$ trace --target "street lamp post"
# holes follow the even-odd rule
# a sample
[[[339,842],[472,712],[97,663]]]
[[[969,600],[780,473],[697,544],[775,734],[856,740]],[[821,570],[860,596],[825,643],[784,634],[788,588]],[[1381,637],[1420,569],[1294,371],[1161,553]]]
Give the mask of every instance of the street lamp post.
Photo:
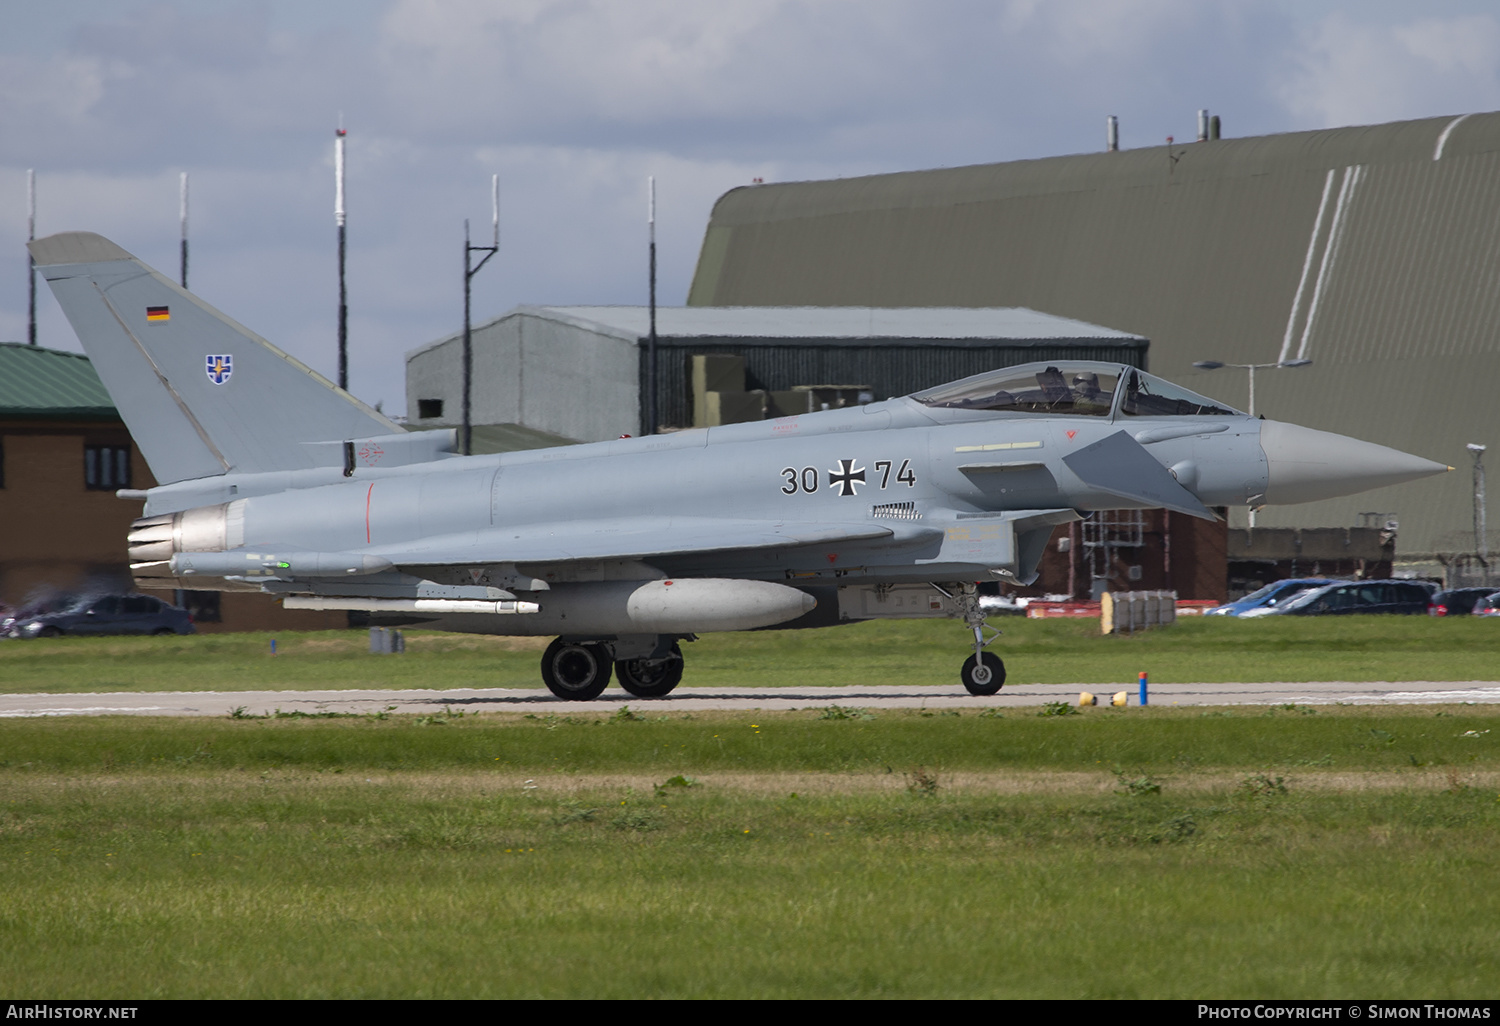
[[[1201,370],[1212,370],[1228,367],[1247,370],[1249,395],[1248,404],[1248,413],[1252,418],[1256,416],[1255,401],[1255,373],[1257,369],[1280,368],[1295,368],[1308,366],[1313,362],[1309,359],[1294,359],[1267,363],[1253,364],[1235,364],[1212,360],[1196,361],[1192,366]],[[1256,520],[1256,509],[1252,506],[1248,512],[1248,526],[1253,530]]]
[[[1294,359],[1282,361],[1256,364],[1234,364],[1211,360],[1197,361],[1193,365],[1196,369],[1211,370],[1227,367],[1248,370],[1249,398],[1248,412],[1251,417],[1256,416],[1255,405],[1255,373],[1257,369],[1278,368],[1295,368],[1309,365],[1313,362],[1308,359]]]
[[[1482,459],[1487,448],[1485,445],[1470,443],[1465,447],[1472,453],[1474,462],[1473,476],[1474,492],[1474,528],[1476,552],[1482,564],[1487,569],[1485,477]]]

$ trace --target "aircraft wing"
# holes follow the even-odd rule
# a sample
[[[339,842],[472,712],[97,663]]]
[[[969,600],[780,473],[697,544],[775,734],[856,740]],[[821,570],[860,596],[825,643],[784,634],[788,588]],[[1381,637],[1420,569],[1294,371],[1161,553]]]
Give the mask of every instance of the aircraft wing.
[[[369,553],[406,566],[555,563],[579,560],[636,559],[714,552],[792,548],[874,540],[931,534],[941,538],[941,531],[909,525],[862,523],[839,524],[672,516],[572,521],[442,536],[371,549]]]

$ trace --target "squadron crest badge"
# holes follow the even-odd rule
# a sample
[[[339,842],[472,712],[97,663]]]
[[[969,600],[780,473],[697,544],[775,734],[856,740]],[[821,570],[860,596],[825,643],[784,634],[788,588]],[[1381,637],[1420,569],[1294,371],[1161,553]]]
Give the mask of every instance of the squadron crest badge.
[[[217,385],[225,384],[231,376],[233,367],[232,354],[206,355],[206,373],[209,379]]]

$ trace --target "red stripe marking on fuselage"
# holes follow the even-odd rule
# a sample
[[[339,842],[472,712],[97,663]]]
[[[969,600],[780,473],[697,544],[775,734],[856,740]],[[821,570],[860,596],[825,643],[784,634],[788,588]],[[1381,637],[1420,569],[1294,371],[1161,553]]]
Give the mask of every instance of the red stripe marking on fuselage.
[[[373,483],[371,483],[367,491],[367,495],[365,515],[366,538],[367,544],[371,543],[370,516],[370,508],[373,489]]]

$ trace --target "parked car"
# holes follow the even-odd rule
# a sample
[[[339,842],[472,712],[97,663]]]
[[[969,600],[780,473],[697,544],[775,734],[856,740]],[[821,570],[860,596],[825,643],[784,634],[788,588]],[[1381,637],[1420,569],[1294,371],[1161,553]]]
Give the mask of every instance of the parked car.
[[[1415,581],[1382,580],[1341,582],[1312,590],[1287,602],[1277,611],[1279,615],[1413,614],[1426,614],[1432,604],[1435,585]]]
[[[1475,603],[1470,615],[1494,617],[1500,617],[1500,591],[1496,591]]]
[[[48,609],[24,610],[11,621],[7,633],[16,638],[56,637],[61,635],[120,634],[190,634],[196,632],[191,616],[184,610],[151,596],[134,594],[81,597],[70,601],[52,600]]]
[[[1478,602],[1499,590],[1493,587],[1469,587],[1442,591],[1434,595],[1430,614],[1436,616],[1466,615],[1472,612]]]
[[[1205,615],[1244,616],[1259,616],[1277,611],[1280,606],[1294,597],[1312,589],[1337,582],[1327,578],[1307,578],[1303,579],[1290,579],[1273,582],[1239,599],[1208,610]]]
[[[16,629],[19,623],[47,614],[58,612],[71,607],[79,601],[79,596],[67,593],[53,593],[42,599],[35,599],[15,608],[7,610],[4,616],[0,616],[0,638],[12,638],[18,636]]]

